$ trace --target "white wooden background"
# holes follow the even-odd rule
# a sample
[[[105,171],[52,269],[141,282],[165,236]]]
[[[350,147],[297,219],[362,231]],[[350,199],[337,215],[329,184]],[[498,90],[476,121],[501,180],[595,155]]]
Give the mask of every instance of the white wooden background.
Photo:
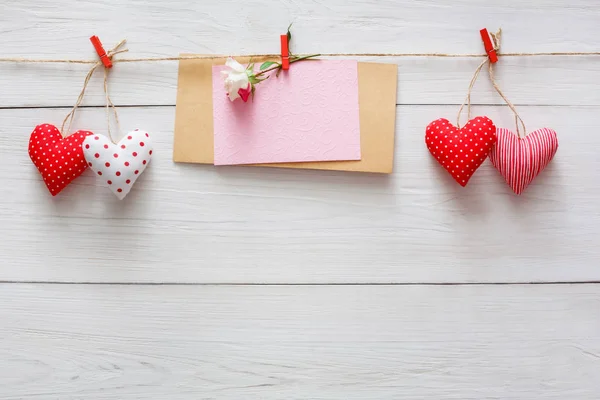
[[[424,127],[436,117],[454,118],[478,59],[365,58],[399,65],[395,172],[390,176],[344,173],[174,164],[171,159],[178,63],[117,64],[111,74],[111,89],[125,129],[144,128],[152,132],[157,147],[152,163],[125,201],[120,202],[87,171],[56,198],[50,197],[27,154],[28,135],[38,122],[59,124],[76,98],[88,65],[0,64],[0,400],[17,399],[596,399],[600,398],[600,157],[600,57],[504,58],[496,65],[500,85],[516,104],[530,129],[547,126],[559,132],[560,149],[553,163],[520,198],[514,195],[487,161],[464,190],[431,159],[423,143]],[[226,54],[277,52],[279,36],[292,20],[295,52],[416,52],[481,53],[478,29],[503,27],[503,49],[510,52],[599,51],[600,7],[587,0],[470,1],[350,0],[136,1],[3,0],[0,15],[0,57],[94,58],[88,36],[98,34],[107,47],[126,37],[131,57],[170,56],[183,52]],[[106,133],[100,73],[93,80],[75,126]],[[489,115],[500,126],[514,126],[510,112],[483,78],[474,89],[475,113]]]

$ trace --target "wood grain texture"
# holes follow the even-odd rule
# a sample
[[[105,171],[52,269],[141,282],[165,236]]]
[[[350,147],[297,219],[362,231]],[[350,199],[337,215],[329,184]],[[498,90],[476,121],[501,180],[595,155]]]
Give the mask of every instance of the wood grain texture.
[[[596,315],[600,304],[599,285],[448,286],[230,287],[53,285],[1,285],[0,298],[3,310],[0,320],[0,400],[19,399],[237,399],[510,399],[596,400],[600,389],[600,323]]]
[[[569,1],[516,1],[492,0],[481,2],[458,0],[448,4],[438,1],[365,0],[361,1],[331,0],[325,2],[288,0],[266,3],[262,0],[249,0],[237,2],[176,0],[165,3],[157,1],[79,1],[9,0],[3,5],[0,34],[0,56],[8,57],[93,59],[95,54],[87,37],[97,33],[108,49],[125,37],[131,51],[126,57],[176,56],[179,52],[209,54],[232,54],[279,53],[279,36],[292,21],[294,35],[293,50],[298,53],[483,53],[483,47],[478,32],[483,26],[495,31],[500,26],[504,30],[502,46],[506,52],[600,51],[598,41],[592,40],[600,14],[599,7],[591,7],[587,0]],[[519,104],[600,105],[599,90],[600,57],[539,57],[535,58],[504,58],[497,65],[498,79],[513,102]],[[76,99],[89,66],[0,64],[0,105],[14,107],[71,106]],[[463,101],[469,81],[479,59],[385,58],[378,57],[366,60],[399,63],[398,104],[458,104]],[[174,105],[177,81],[177,62],[117,64],[111,74],[112,98],[120,105]],[[482,104],[503,104],[487,82],[480,82],[473,101]],[[84,104],[104,105],[100,77],[93,80]]]
[[[558,131],[560,145],[555,159],[520,198],[516,196],[488,160],[463,189],[431,158],[423,141],[426,124],[439,117],[455,118],[456,106],[398,106],[395,171],[391,176],[335,172],[174,164],[171,159],[174,107],[121,109],[122,126],[126,131],[138,127],[152,132],[156,150],[151,165],[122,203],[88,171],[52,200],[26,153],[29,130],[42,121],[60,121],[66,110],[0,110],[3,125],[0,137],[0,169],[5,195],[0,198],[0,253],[4,255],[0,270],[1,280],[81,282],[327,283],[354,282],[524,282],[599,280],[600,217],[597,208],[600,135],[596,135],[598,107],[524,107],[521,112],[530,129],[548,126]],[[78,117],[77,126],[105,133],[103,109],[86,109]],[[488,114],[498,125],[512,128],[514,122],[507,107],[476,107],[475,112]]]
[[[190,53],[278,53],[279,35],[293,21],[296,40],[293,44],[296,53],[327,52],[419,52],[478,52],[483,51],[478,32],[484,25],[495,31],[500,26],[504,31],[504,44],[513,51],[585,51],[598,50],[590,35],[596,28],[600,11],[585,0],[561,1],[530,0],[526,2],[490,0],[485,3],[457,0],[451,4],[430,0],[416,2],[383,0],[373,3],[368,0],[353,2],[338,0],[319,2],[307,0],[282,0],[267,4],[260,0],[240,2],[207,1],[200,3],[177,0],[168,3],[142,0],[130,2],[60,0],[52,3],[41,0],[18,1],[8,0],[3,8],[2,53],[18,56],[43,55],[53,58],[59,53],[71,57],[95,54],[86,38],[92,30],[106,43],[116,43],[125,36],[132,46],[139,47],[142,55],[172,55],[173,48]]]
[[[495,67],[498,83],[513,102],[518,105],[588,105],[599,106],[600,100],[597,95],[600,90],[600,57],[575,58],[555,57],[505,58]],[[481,59],[404,58],[392,57],[355,57],[360,60],[367,61],[398,64],[398,85],[397,102],[402,105],[437,104],[461,104],[466,95],[468,84]],[[4,90],[0,91],[0,102],[3,107],[43,107],[56,106],[71,107],[77,99],[89,66],[72,66],[43,64],[21,65],[0,63],[0,85]],[[116,105],[175,105],[178,66],[176,62],[116,64],[110,76],[111,96]],[[475,86],[472,103],[503,105],[502,101],[484,75]],[[98,71],[92,80],[82,104],[90,106],[101,106],[106,103],[102,90],[102,74]]]
[[[600,284],[550,285],[551,281],[600,281],[600,242],[598,130],[600,57],[503,58],[496,66],[498,81],[532,130],[546,125],[558,131],[560,146],[555,160],[520,198],[514,195],[488,161],[463,190],[429,156],[423,140],[426,123],[443,116],[453,121],[479,59],[364,57],[359,59],[399,64],[395,173],[390,176],[241,167],[219,168],[171,162],[177,71],[177,62],[117,64],[111,73],[111,94],[120,109],[123,129],[147,128],[157,143],[153,161],[124,202],[120,202],[88,172],[57,198],[51,199],[27,155],[27,138],[36,123],[60,123],[79,92],[88,66],[0,64],[0,282],[0,307],[0,399],[161,399],[408,399],[597,400],[600,392]],[[107,47],[127,37],[130,57],[174,56],[182,52],[212,54],[277,53],[279,36],[292,21],[296,53],[481,53],[478,29],[502,27],[504,52],[597,51],[600,9],[587,0],[488,0],[484,1],[335,0],[153,1],[3,0],[0,16],[0,57],[95,58],[88,36],[98,34]],[[499,126],[513,128],[510,112],[482,76],[473,93],[476,113],[490,115]],[[105,134],[103,109],[83,109],[75,125]],[[103,106],[100,75],[93,77],[84,105]],[[536,282],[540,285],[469,285],[479,282]],[[255,286],[262,283],[281,283],[285,286]],[[468,285],[422,285],[451,282]]]

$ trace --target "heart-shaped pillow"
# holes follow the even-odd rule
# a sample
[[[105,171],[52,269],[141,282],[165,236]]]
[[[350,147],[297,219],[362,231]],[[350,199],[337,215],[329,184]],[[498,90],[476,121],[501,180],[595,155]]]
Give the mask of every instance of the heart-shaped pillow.
[[[471,119],[463,128],[457,128],[446,119],[439,119],[432,122],[427,126],[425,138],[427,146],[430,152],[436,159],[452,176],[461,186],[465,187],[478,167],[482,164],[496,140],[496,128],[494,124],[488,117],[481,116]]]
[[[55,196],[63,190],[71,181],[83,173],[87,166],[84,157],[82,149],[82,143],[88,135],[92,135],[92,132],[80,130],[64,138],[56,126],[49,124],[39,124],[33,131],[30,137],[29,146],[29,155],[33,163],[41,174],[46,185],[52,196]]]
[[[489,155],[491,162],[498,170],[512,189],[517,195],[521,194],[525,189],[534,179],[550,162],[553,158],[558,148],[558,141],[556,132],[548,128],[542,128],[528,134],[525,138],[521,138],[508,129],[502,128],[498,128],[496,132],[497,140]]]
[[[104,183],[119,199],[123,199],[129,192],[137,179],[145,169],[150,160],[153,150],[152,143],[147,132],[136,129],[125,136],[116,144],[112,143],[105,135],[95,135],[87,137],[83,144],[83,152],[88,165]]]

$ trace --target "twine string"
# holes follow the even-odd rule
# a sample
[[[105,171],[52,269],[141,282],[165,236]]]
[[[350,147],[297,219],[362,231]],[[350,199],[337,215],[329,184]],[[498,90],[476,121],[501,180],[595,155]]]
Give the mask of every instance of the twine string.
[[[321,53],[320,56],[375,57],[435,57],[458,58],[485,58],[477,68],[470,83],[466,99],[460,107],[457,118],[457,126],[460,127],[460,116],[466,102],[469,120],[471,115],[471,105],[470,98],[473,87],[482,68],[489,59],[487,54],[472,54],[468,53],[462,54],[434,53]],[[67,133],[69,132],[77,109],[82,103],[87,86],[94,72],[103,62],[96,60],[64,59],[33,59],[14,57],[0,58],[0,62],[19,63],[58,63],[81,64],[94,64],[86,76],[83,87],[74,106],[64,119],[60,131],[62,136],[65,137],[64,127],[68,119]],[[112,60],[113,55],[129,51],[125,49],[118,50],[126,41],[122,40],[115,47],[108,51],[106,55],[114,62],[149,62],[195,60],[223,58],[223,55],[195,55],[168,57],[140,58],[122,58],[118,60]],[[496,33],[491,34],[494,47],[499,57],[558,56],[600,56],[600,51],[588,52],[537,52],[499,53],[501,29]],[[488,71],[490,78],[495,89],[515,114],[515,120],[517,124],[517,132],[520,138],[518,123],[520,120],[525,136],[526,132],[523,121],[512,104],[501,91],[494,78],[492,62],[490,63]],[[113,141],[110,130],[109,108],[112,108],[118,128],[120,129],[116,108],[110,98],[108,91],[108,73],[105,67],[104,80],[104,88],[106,100],[108,130],[109,138]],[[268,57],[275,58],[281,56],[277,54],[250,54],[240,57]]]
[[[471,95],[473,87],[476,81],[481,70],[485,64],[489,62],[490,78],[496,87],[493,77],[493,73],[491,71],[492,67],[492,63],[489,59],[489,55],[487,53],[484,57],[484,59],[476,69],[474,74],[470,82],[466,98],[461,105],[458,112],[457,119],[457,127],[460,128],[460,120],[461,114],[466,103],[467,106],[467,121],[471,120]],[[496,32],[491,34],[493,47],[494,51],[499,52],[500,47],[500,43],[501,29]]]
[[[106,111],[107,129],[108,137],[112,143],[117,144],[113,138],[111,133],[110,114],[110,109],[112,109],[114,116],[115,121],[117,126],[118,132],[121,132],[121,128],[116,108],[110,97],[108,87],[108,76],[109,72],[107,67],[104,70],[104,90],[106,101]]]
[[[526,135],[526,128],[524,122],[518,113],[513,103],[504,95],[495,79],[493,69],[493,65],[491,62],[489,65],[488,72],[491,82],[494,88],[500,96],[501,96],[513,113],[515,117],[515,122],[517,134],[518,138],[522,138],[521,133],[519,127],[519,121],[521,125],[523,130],[523,139]],[[500,49],[501,35],[501,28],[495,33],[491,33],[491,36],[495,51]]]
[[[326,57],[330,56],[335,57],[339,56],[352,57],[431,57],[454,58],[476,58],[487,57],[487,54],[475,53],[452,54],[446,53],[320,53],[320,55]],[[178,61],[187,60],[194,60],[223,58],[225,55],[191,55],[187,56],[156,57],[142,58],[122,58],[113,61],[121,63],[142,62]],[[550,56],[600,56],[600,50],[593,52],[532,52],[510,53],[496,53],[500,57],[515,57]],[[64,59],[34,59],[13,57],[7,58],[0,58],[0,62],[21,63],[59,63],[82,64],[96,64],[98,60]],[[279,54],[246,54],[238,57],[267,57],[276,58],[282,56]]]
[[[466,98],[460,106],[457,117],[457,127],[460,128],[460,116],[466,103],[467,109],[468,120],[471,120],[471,95],[473,87],[483,66],[488,62],[488,73],[492,84],[497,93],[502,97],[515,116],[515,123],[518,137],[521,138],[521,133],[519,127],[519,123],[521,124],[523,131],[523,137],[526,136],[526,130],[524,122],[516,110],[516,108],[504,94],[501,90],[495,78],[493,70],[493,63],[489,60],[489,56],[487,54],[485,58],[477,68],[470,82]],[[501,28],[495,33],[490,33],[494,50],[499,54],[501,39]]]
[[[487,56],[480,64],[477,68],[470,82],[467,95],[465,99],[461,105],[458,112],[457,119],[457,127],[460,128],[460,119],[465,103],[467,106],[467,120],[471,120],[471,92],[480,72],[484,65],[488,62]]]
[[[68,119],[70,121],[67,128],[67,132],[70,132],[72,122],[77,108],[81,103],[84,97],[85,91],[93,73],[100,64],[101,66],[101,62],[98,62],[90,69],[85,78],[83,87],[80,93],[74,106],[66,116],[63,121],[61,127],[60,132],[63,137],[69,136],[65,132],[64,127]]]
[[[60,131],[62,136],[66,137],[70,131],[73,120],[78,107],[80,106],[82,102],[88,85],[90,80],[97,68],[104,64],[100,61],[95,61],[93,66],[88,72],[85,78],[82,90],[80,92],[76,102],[73,107],[64,119]],[[112,59],[113,56],[128,51],[128,49],[123,49],[119,50],[119,48],[125,44],[126,40],[122,40],[114,47],[107,52],[107,56]],[[68,120],[69,122],[67,127],[66,134],[64,128]],[[107,77],[105,70],[105,86]]]

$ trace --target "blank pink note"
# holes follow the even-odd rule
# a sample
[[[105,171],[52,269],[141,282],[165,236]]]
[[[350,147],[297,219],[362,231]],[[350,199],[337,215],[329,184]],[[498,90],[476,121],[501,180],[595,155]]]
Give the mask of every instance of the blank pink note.
[[[361,160],[360,141],[357,62],[349,60],[310,60],[293,63],[288,71],[282,71],[278,78],[273,73],[270,78],[257,85],[254,100],[250,98],[246,104],[241,99],[231,102],[227,97],[220,71],[224,70],[225,66],[213,66],[214,165],[293,162]]]

